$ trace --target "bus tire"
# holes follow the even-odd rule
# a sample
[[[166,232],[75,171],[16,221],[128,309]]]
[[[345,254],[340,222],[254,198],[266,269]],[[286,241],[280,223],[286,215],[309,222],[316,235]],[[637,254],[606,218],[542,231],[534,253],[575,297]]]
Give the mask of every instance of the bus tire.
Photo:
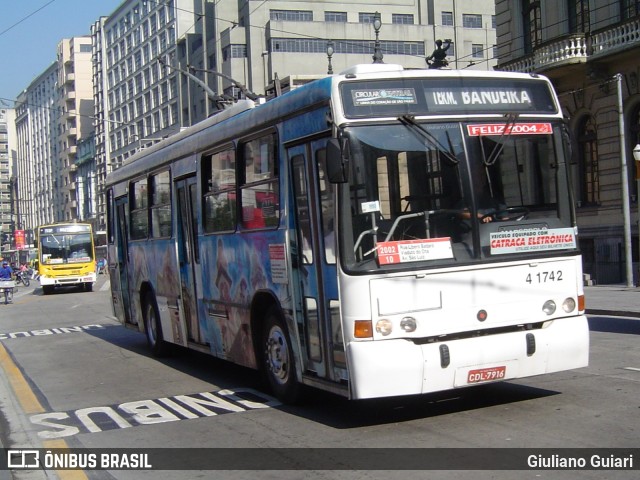
[[[153,294],[147,293],[144,298],[143,307],[143,317],[147,342],[153,355],[159,357],[166,356],[169,351],[169,347],[166,341],[164,341],[162,331],[157,303]]]
[[[93,283],[87,282],[89,283],[84,283],[83,288],[84,291],[87,292],[92,292],[93,290]]]
[[[295,363],[289,334],[279,309],[272,307],[266,313],[262,340],[264,367],[264,372],[268,384],[274,396],[286,404],[296,403],[300,397],[300,385],[297,379]]]
[[[54,290],[54,286],[50,285],[44,285],[43,287],[42,285],[43,294],[46,295],[52,294]]]

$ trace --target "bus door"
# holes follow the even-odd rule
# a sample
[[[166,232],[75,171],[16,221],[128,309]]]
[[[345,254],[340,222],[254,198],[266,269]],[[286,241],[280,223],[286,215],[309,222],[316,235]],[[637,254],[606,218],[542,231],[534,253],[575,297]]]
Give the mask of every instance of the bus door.
[[[178,257],[180,276],[180,295],[184,317],[186,324],[188,341],[202,344],[206,342],[199,327],[197,308],[197,296],[198,288],[196,271],[199,271],[200,260],[197,245],[197,185],[195,175],[187,178],[176,181],[174,191],[176,192],[177,206],[176,212]]]
[[[288,156],[290,160],[295,203],[297,249],[294,260],[296,270],[295,274],[296,306],[301,344],[306,352],[306,368],[319,377],[331,380],[338,380],[345,376],[344,349],[339,319],[335,251],[333,188],[326,178],[325,148],[326,139],[288,149]]]
[[[128,273],[130,266],[129,262],[128,239],[127,216],[128,200],[126,196],[116,200],[116,258],[117,256],[115,276],[119,279],[111,284],[112,290],[113,302],[116,318],[123,319],[125,323],[132,323],[130,294]]]

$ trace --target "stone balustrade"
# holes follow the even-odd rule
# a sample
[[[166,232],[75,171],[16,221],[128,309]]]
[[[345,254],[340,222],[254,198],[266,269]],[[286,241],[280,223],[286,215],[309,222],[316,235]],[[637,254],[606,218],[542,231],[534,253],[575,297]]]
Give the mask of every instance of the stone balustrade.
[[[574,63],[584,63],[589,60],[613,54],[626,49],[637,47],[640,42],[640,19],[635,19],[593,33],[589,36],[584,34],[574,34],[548,42],[537,47],[533,53],[499,65],[499,70],[528,73],[542,72],[548,69]]]

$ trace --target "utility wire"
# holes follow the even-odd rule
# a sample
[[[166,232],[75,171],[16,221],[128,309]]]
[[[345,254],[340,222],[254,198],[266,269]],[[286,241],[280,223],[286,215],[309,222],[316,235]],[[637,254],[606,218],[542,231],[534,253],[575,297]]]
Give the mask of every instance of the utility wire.
[[[25,21],[29,18],[37,13],[52,3],[53,3],[57,0],[50,0],[48,3],[44,4],[44,5],[20,20],[15,23],[4,30],[0,32],[0,36],[4,35],[6,33]]]

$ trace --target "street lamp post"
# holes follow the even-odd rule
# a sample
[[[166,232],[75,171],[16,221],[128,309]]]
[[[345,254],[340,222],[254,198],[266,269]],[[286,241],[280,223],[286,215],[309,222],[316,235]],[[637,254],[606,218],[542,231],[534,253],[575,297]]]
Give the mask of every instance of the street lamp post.
[[[327,74],[331,75],[333,74],[332,61],[332,57],[334,53],[334,45],[332,40],[328,40],[330,41],[327,44],[327,51],[326,49],[328,60],[328,67]]]
[[[373,59],[373,63],[376,64],[384,63],[382,59],[383,59],[383,55],[380,48],[379,36],[379,32],[381,27],[381,17],[379,12],[375,12],[374,17],[373,25],[375,33],[375,39]]]
[[[633,156],[635,161],[636,169],[637,191],[637,196],[636,194],[638,209],[638,229],[639,257],[639,265],[640,263],[640,143],[637,143],[633,150]],[[640,287],[640,272],[639,277],[638,284]]]

